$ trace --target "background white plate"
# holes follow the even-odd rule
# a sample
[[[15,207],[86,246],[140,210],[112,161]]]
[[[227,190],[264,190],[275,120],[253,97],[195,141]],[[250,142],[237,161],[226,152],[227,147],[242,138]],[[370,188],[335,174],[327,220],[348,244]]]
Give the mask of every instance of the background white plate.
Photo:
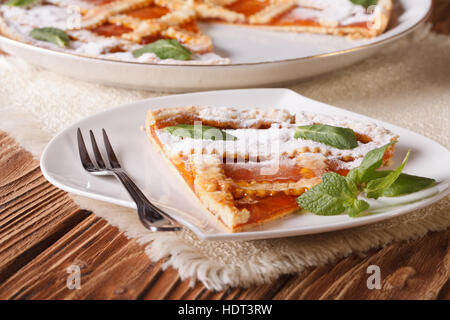
[[[304,97],[290,90],[284,89],[247,89],[187,94],[149,99],[109,110],[84,119],[61,132],[47,146],[41,158],[41,168],[44,175],[51,183],[66,191],[132,208],[136,207],[123,187],[113,177],[98,177],[90,175],[82,169],[78,154],[76,139],[76,128],[80,127],[87,137],[88,130],[92,128],[97,135],[101,135],[101,127],[106,129],[119,159],[125,169],[149,198],[162,207],[174,217],[194,231],[200,238],[212,240],[243,240],[291,236],[324,232],[363,225],[391,218],[430,204],[449,193],[450,172],[449,167],[450,153],[446,148],[431,140],[408,130],[318,102]],[[247,232],[230,234],[201,206],[185,183],[153,148],[142,130],[147,110],[152,108],[185,106],[189,104],[211,106],[259,107],[267,109],[275,107],[293,110],[307,110],[319,113],[334,114],[372,121],[400,135],[394,159],[394,167],[400,164],[408,149],[413,151],[404,172],[430,177],[438,181],[437,186],[407,196],[392,198],[382,198],[372,203],[371,210],[380,213],[359,218],[350,218],[345,215],[326,217],[309,214],[295,214]]]
[[[372,39],[352,40],[344,37],[298,33],[288,33],[256,30],[236,26],[220,25],[202,25],[204,32],[211,35],[216,51],[220,54],[231,59],[232,65],[212,66],[183,66],[144,64],[88,58],[36,47],[5,38],[0,36],[0,49],[24,59],[32,63],[72,77],[84,80],[125,87],[171,91],[187,91],[277,85],[308,77],[346,66],[366,58],[378,52],[387,44],[404,36],[425,20],[431,9],[432,0],[394,0],[395,6],[392,19],[386,33]]]

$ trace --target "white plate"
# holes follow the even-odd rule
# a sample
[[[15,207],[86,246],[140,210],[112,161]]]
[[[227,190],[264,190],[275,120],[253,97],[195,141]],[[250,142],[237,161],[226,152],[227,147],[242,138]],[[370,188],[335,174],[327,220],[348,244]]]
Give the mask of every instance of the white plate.
[[[308,77],[349,65],[366,58],[378,52],[387,44],[404,36],[425,20],[431,9],[432,0],[395,0],[395,8],[392,20],[386,33],[372,39],[352,40],[344,37],[298,33],[288,33],[257,30],[235,26],[221,25],[201,26],[207,34],[211,35],[215,48],[218,53],[231,59],[232,65],[212,66],[183,66],[143,64],[88,58],[41,48],[14,41],[0,36],[0,49],[22,58],[32,63],[72,77],[94,82],[134,88],[153,89],[169,91],[185,91],[235,88],[277,85]]]
[[[48,144],[41,158],[41,168],[44,175],[51,183],[66,191],[132,208],[136,206],[123,188],[114,178],[91,176],[83,170],[79,159],[76,140],[76,130],[79,126],[86,135],[89,129],[93,129],[95,134],[100,135],[102,127],[106,129],[119,159],[126,170],[148,197],[193,231],[201,238],[211,240],[242,240],[281,237],[324,232],[363,225],[391,218],[430,204],[449,193],[450,172],[448,165],[450,161],[450,152],[436,142],[407,130],[309,99],[287,89],[248,89],[186,94],[150,99],[116,108],[88,117],[61,132]],[[397,167],[409,148],[413,151],[404,172],[434,178],[439,182],[436,186],[411,195],[395,198],[384,198],[372,203],[371,210],[380,213],[359,218],[350,218],[345,215],[326,217],[309,214],[295,214],[250,231],[231,234],[226,231],[199,203],[185,183],[169,166],[158,152],[153,149],[142,130],[147,110],[151,108],[184,106],[189,104],[198,105],[273,108],[274,106],[293,110],[308,110],[319,113],[335,114],[372,121],[400,135],[394,160]]]

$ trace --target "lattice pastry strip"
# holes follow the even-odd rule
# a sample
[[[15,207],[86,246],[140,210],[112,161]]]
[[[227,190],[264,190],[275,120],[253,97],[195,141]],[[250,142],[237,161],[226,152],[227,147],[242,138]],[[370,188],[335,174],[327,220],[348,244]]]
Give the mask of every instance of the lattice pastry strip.
[[[160,34],[163,30],[162,25],[158,23],[154,23],[151,21],[141,21],[137,26],[136,28],[133,28],[133,31],[122,35],[120,36],[124,39],[138,43],[141,42],[142,38],[148,36],[150,36]]]
[[[192,156],[190,160],[190,165],[193,171],[195,177],[194,182],[194,186],[195,192],[205,207],[227,226],[232,226],[246,223],[250,216],[248,209],[239,209],[234,206],[234,197],[232,191],[232,180],[226,177],[221,166],[221,159],[215,156],[203,157]]]
[[[119,15],[115,15],[108,18],[108,22],[112,24],[121,25],[127,27],[131,29],[137,29],[142,22],[143,22],[142,19],[141,19],[131,16],[123,14],[117,14]]]
[[[262,110],[257,108],[243,109],[228,107],[220,107],[212,108],[200,106],[194,106],[193,105],[184,107],[161,109],[155,110],[148,114],[148,120],[150,124],[154,125],[158,128],[173,125],[181,122],[191,124],[195,121],[202,121],[205,125],[230,128],[236,129],[241,128],[266,128],[275,123],[280,124],[284,123],[293,124],[296,120],[296,116],[285,110],[281,109],[273,109],[269,111]]]
[[[140,19],[124,14],[113,16],[108,19],[110,23],[123,25],[134,30],[121,36],[126,39],[139,42],[143,37],[156,34],[171,26],[181,25],[193,20],[195,17],[195,13],[190,10],[176,11],[170,12],[160,18],[146,19]]]
[[[170,12],[158,18],[144,19],[137,18],[126,14],[121,14],[112,16],[108,18],[108,22],[115,24],[123,25],[134,29],[138,27],[140,23],[144,21],[162,25],[165,26],[174,26],[183,24],[188,22],[194,20],[195,16],[194,11],[190,10],[179,10]]]
[[[176,39],[185,45],[194,52],[207,52],[212,50],[212,43],[209,37],[197,30],[193,31],[185,30],[182,26],[194,20],[195,18],[195,12],[191,10],[180,10],[170,12],[160,18],[148,19],[144,20],[123,14],[111,17],[107,20],[111,23],[123,25],[132,29],[134,31],[121,35],[122,38],[138,43],[145,37],[149,36],[160,35],[167,38]]]
[[[199,32],[191,32],[181,29],[177,27],[171,27],[161,32],[162,35],[168,38],[176,39],[182,43],[190,49],[195,52],[207,52],[212,50],[212,44],[211,40],[208,36],[203,34]]]
[[[262,10],[253,15],[248,18],[249,23],[254,24],[266,24],[272,21],[276,17],[286,12],[291,9],[296,5],[294,0],[274,0],[270,5],[266,7]]]
[[[245,22],[246,18],[244,14],[233,11],[220,6],[213,5],[205,3],[201,3],[195,5],[195,10],[198,16],[203,19],[221,19],[228,22]]]
[[[398,137],[394,135],[389,131],[372,123],[361,122],[341,117],[333,117],[324,115],[301,112],[294,115],[278,110],[270,113],[255,109],[236,110],[232,108],[219,108],[186,107],[182,108],[155,111],[149,120],[158,128],[179,123],[192,124],[199,120],[204,125],[222,128],[238,138],[237,142],[229,141],[202,141],[202,145],[192,144],[186,144],[186,140],[180,141],[169,134],[162,132],[170,148],[170,152],[182,155],[188,155],[193,153],[226,155],[228,157],[247,159],[256,157],[260,160],[265,160],[281,155],[292,157],[305,153],[316,153],[334,159],[347,166],[356,166],[368,150],[380,147],[391,141],[395,141]],[[355,132],[359,141],[358,147],[350,150],[342,150],[307,140],[297,139],[294,136],[296,125],[320,124],[320,123],[352,128]],[[383,164],[388,164],[388,157]],[[293,116],[297,120],[293,124]],[[266,129],[258,131],[254,129]],[[244,128],[253,129],[248,131]]]
[[[145,7],[153,3],[153,0],[119,0],[89,9],[83,17],[82,22],[82,28],[93,28],[99,25],[108,20],[108,18],[112,16],[126,11]]]
[[[302,7],[309,8],[317,10],[321,10],[324,8],[324,4],[323,1],[313,0],[295,0],[295,1],[297,5]]]
[[[205,3],[217,6],[227,6],[232,4],[240,0],[206,0]]]
[[[192,0],[154,0],[154,3],[157,5],[168,8],[172,10],[177,10],[192,9],[194,5],[194,1]]]

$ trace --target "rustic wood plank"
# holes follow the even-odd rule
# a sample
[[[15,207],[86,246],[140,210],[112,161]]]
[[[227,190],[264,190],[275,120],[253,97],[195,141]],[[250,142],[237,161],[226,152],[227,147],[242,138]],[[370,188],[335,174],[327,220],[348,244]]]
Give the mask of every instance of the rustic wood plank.
[[[193,288],[189,288],[180,298],[180,299],[193,300],[198,300],[204,293],[208,291],[202,283],[197,282]]]
[[[287,281],[285,285],[272,299],[278,300],[301,299],[306,289],[314,283],[321,280],[325,274],[331,270],[332,266],[330,265],[320,267],[311,268],[300,274],[293,276]]]
[[[273,299],[276,293],[284,287],[293,276],[289,275],[282,276],[273,283],[258,286],[254,287],[248,288],[240,292],[239,299],[246,300],[268,300]]]
[[[360,267],[362,280],[368,276],[363,274],[369,264],[377,265],[380,267],[382,275],[382,286],[381,290],[367,290],[365,281],[358,281],[354,275],[352,279],[348,284],[340,293],[336,295],[332,292],[325,292],[324,296],[328,298],[363,299],[436,299],[440,291],[450,277],[450,252],[449,248],[450,236],[450,230],[432,233],[427,236],[417,240],[408,242],[400,242],[385,249],[381,250],[367,259],[366,263]]]
[[[161,266],[162,262],[154,263],[149,260],[142,248],[134,240],[129,240],[115,228],[86,211],[80,211],[66,193],[50,185],[43,177],[39,169],[39,164],[29,153],[18,147],[13,140],[4,133],[0,134],[0,298],[25,299],[70,299],[74,298],[121,299],[151,298],[158,299],[168,298],[177,287],[180,281],[175,270],[162,271]],[[82,286],[81,290],[69,290],[65,284],[68,276],[66,268],[73,264],[80,265]],[[180,297],[196,297],[198,285],[193,288],[186,286]],[[206,292],[202,285],[199,294]]]
[[[441,290],[438,295],[437,299],[442,300],[450,300],[450,278],[446,283],[441,289]]]
[[[151,300],[163,299],[167,299],[172,290],[179,284],[180,280],[179,276],[176,270],[172,268],[169,268],[163,272],[159,270],[158,276],[153,283],[152,282],[150,287],[149,285],[145,294],[141,296],[142,299]]]
[[[128,239],[115,228],[110,226],[103,220],[94,216],[90,215],[29,263],[0,285],[0,297],[11,299],[128,299],[135,299],[152,279],[155,270],[159,271],[159,264],[150,262],[141,247],[134,241]],[[66,284],[68,276],[67,268],[73,265],[79,266],[81,273],[81,289],[75,290],[69,289]]]
[[[77,207],[65,193],[49,184],[41,175],[38,161],[32,159],[31,155],[18,147],[13,140],[4,133],[0,132],[0,282],[7,278],[46,248],[83,219],[86,215],[86,211],[80,211]]]
[[[167,295],[166,299],[170,300],[174,300],[187,299],[187,295],[191,292],[191,296],[194,292],[197,292],[196,289],[200,284],[198,283],[197,282],[195,286],[191,286],[190,279],[185,279],[187,280],[180,281],[176,287],[174,287],[172,291]],[[203,288],[203,285],[199,287]],[[194,299],[189,299],[192,300]]]
[[[353,255],[334,264],[316,268],[305,275],[300,275],[294,278],[275,295],[274,299],[436,299],[441,291],[441,298],[447,297],[448,288],[444,288],[450,276],[450,251],[449,247],[450,235],[450,229],[439,232],[435,232],[425,237],[412,241],[396,242],[383,249],[373,251],[365,257]],[[367,285],[367,280],[370,275],[366,272],[369,265],[379,266],[381,271],[381,290],[368,290]]]

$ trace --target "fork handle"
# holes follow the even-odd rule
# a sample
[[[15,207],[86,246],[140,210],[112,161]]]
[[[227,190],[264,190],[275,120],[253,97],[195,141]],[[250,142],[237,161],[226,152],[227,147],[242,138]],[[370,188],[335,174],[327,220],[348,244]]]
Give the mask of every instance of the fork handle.
[[[123,171],[119,171],[115,172],[115,173],[120,176],[118,178],[124,181],[130,187],[131,187],[134,193],[139,199],[139,200],[143,202],[148,206],[153,209],[160,215],[168,219],[168,220],[175,221],[170,217],[169,217],[160,209],[151,203],[141,191],[129,176]]]
[[[160,209],[151,203],[140,190],[124,171],[118,170],[112,170],[114,175],[123,185],[126,189],[129,194],[135,202],[137,206],[139,217],[146,227],[154,231],[174,231],[181,230],[181,228],[175,220],[168,216]]]

